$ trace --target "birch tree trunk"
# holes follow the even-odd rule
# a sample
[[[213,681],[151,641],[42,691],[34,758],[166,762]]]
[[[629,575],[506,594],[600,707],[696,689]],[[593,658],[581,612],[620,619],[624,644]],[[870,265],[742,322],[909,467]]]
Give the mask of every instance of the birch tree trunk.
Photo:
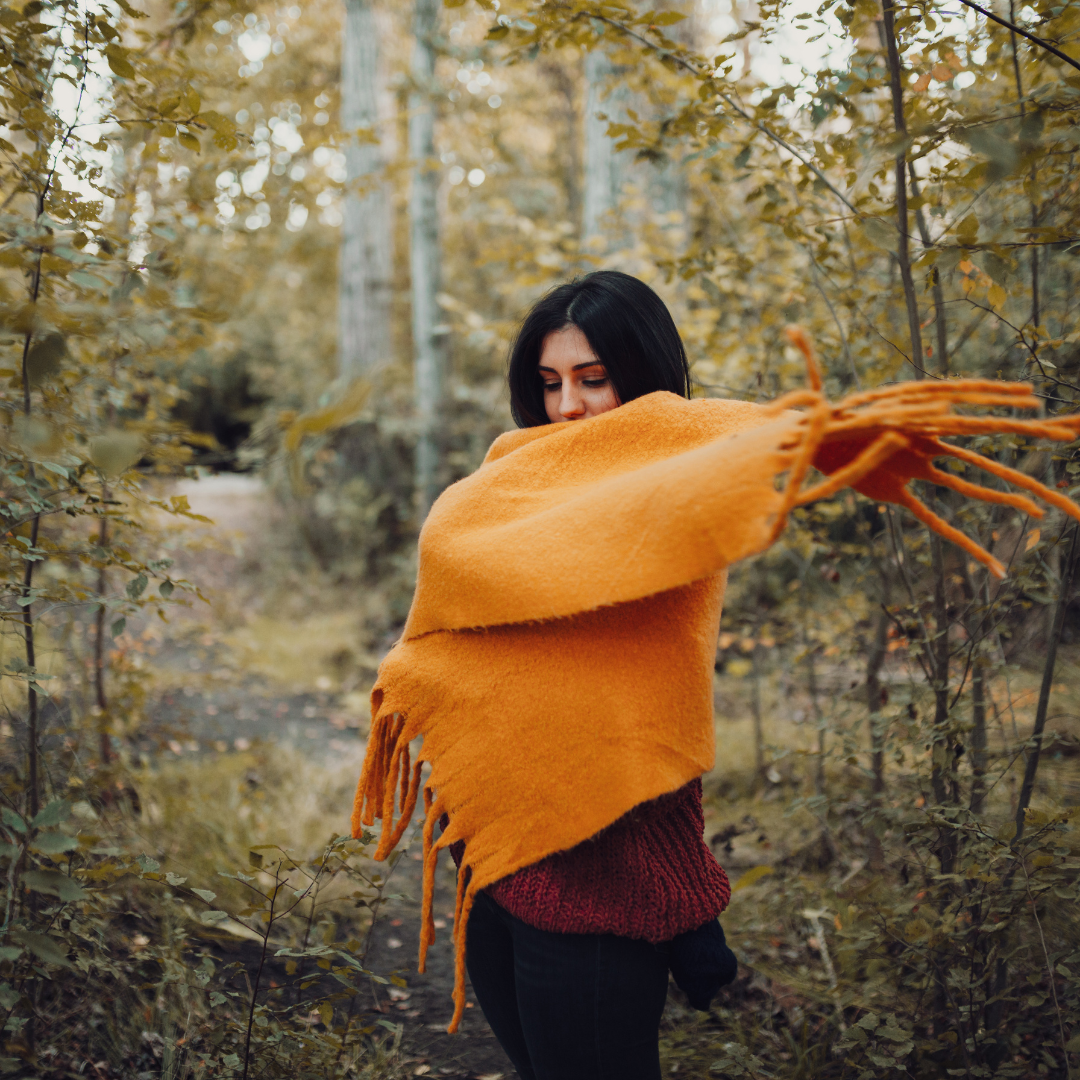
[[[615,149],[613,140],[607,136],[608,119],[600,119],[598,114],[604,114],[614,121],[619,121],[624,107],[625,91],[613,84],[618,74],[617,69],[605,52],[598,48],[587,55],[585,65],[587,92],[585,115],[585,175],[582,220],[582,236],[586,247],[597,246],[602,239],[608,239],[608,249],[620,246],[621,237],[613,234],[611,215],[617,210],[629,159],[627,155],[620,155]]]
[[[409,105],[409,147],[413,170],[410,197],[411,235],[411,260],[415,406],[418,424],[415,466],[415,483],[418,518],[421,523],[438,494],[441,433],[444,359],[436,297],[439,290],[440,268],[437,204],[439,173],[434,146],[434,110],[432,92],[435,61],[434,43],[440,0],[415,0],[412,72],[413,88]]]
[[[341,127],[346,140],[347,193],[344,199],[339,284],[339,374],[346,382],[369,373],[378,363],[389,359],[392,227],[380,148],[373,140],[377,118],[378,68],[378,33],[372,0],[345,0],[345,31],[342,58],[342,94]]]

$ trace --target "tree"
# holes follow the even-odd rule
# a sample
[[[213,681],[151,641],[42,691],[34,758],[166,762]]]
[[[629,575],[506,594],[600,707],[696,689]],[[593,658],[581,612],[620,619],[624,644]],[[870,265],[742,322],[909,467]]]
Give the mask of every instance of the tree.
[[[440,168],[434,145],[434,81],[439,0],[415,0],[412,72],[413,88],[409,100],[409,151],[412,167],[410,198],[412,305],[415,403],[418,428],[415,464],[415,483],[418,520],[422,522],[439,491],[439,473],[444,374],[443,328],[437,301],[441,272],[437,195],[440,178]]]
[[[379,33],[373,0],[345,0],[345,31],[342,49],[341,124],[345,146],[347,189],[344,196],[339,279],[339,373],[346,381],[369,374],[376,366],[390,359],[390,308],[392,228],[378,134]]]

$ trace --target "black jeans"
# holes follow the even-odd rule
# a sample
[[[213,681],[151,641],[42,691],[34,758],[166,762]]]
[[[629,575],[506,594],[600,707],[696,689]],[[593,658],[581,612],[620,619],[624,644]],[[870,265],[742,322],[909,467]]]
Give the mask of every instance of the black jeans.
[[[540,931],[513,917],[483,892],[477,894],[467,928],[467,965],[475,995],[493,1031],[522,1080],[659,1080],[658,1027],[666,999],[668,976],[667,946],[610,935],[565,934]]]

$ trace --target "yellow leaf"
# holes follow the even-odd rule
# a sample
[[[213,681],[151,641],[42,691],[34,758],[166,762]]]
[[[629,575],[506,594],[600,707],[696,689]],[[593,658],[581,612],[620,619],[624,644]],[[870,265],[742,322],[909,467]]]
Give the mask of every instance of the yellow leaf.
[[[138,433],[119,430],[113,430],[91,439],[89,444],[90,458],[93,464],[107,475],[119,475],[138,462],[144,452],[144,440]]]
[[[957,234],[961,241],[965,243],[972,243],[976,240],[979,229],[979,221],[974,213],[969,213],[965,218],[961,220],[956,229]]]
[[[295,453],[306,436],[326,433],[352,421],[359,414],[366,402],[371,390],[370,384],[362,380],[357,380],[348,387],[338,402],[324,408],[299,415],[289,426],[285,434],[285,449],[290,453]]]
[[[774,869],[770,866],[764,865],[759,865],[748,870],[742,874],[732,888],[733,893],[754,884],[762,878],[773,873]]]
[[[205,123],[212,129],[217,132],[234,133],[236,129],[236,125],[232,120],[215,110],[208,110],[199,114],[197,119]]]
[[[359,127],[352,133],[357,143],[378,145],[380,140],[378,135],[373,127]]]
[[[990,286],[988,293],[988,300],[992,308],[998,309],[1005,303],[1006,297],[1005,289],[999,284],[995,283]]]
[[[180,131],[177,136],[178,141],[180,145],[194,152],[199,153],[201,148],[199,140],[191,133],[187,131]]]
[[[1025,544],[1025,552],[1030,551],[1040,541],[1041,530],[1038,528],[1033,528],[1028,534]]]
[[[324,1003],[319,1006],[318,1011],[324,1025],[329,1029],[332,1027],[334,1007],[328,1003]]]
[[[135,71],[126,55],[126,50],[115,44],[109,44],[105,50],[106,56],[109,67],[115,74],[123,78],[131,79],[135,77]]]
[[[907,923],[904,928],[904,936],[910,942],[926,936],[930,931],[931,927],[924,919],[916,919]]]

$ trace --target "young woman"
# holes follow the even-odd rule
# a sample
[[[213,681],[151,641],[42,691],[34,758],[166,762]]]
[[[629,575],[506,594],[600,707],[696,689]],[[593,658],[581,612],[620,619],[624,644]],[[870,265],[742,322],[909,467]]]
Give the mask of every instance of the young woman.
[[[453,1032],[464,1010],[466,960],[479,1004],[524,1080],[658,1080],[657,1036],[670,967],[694,1004],[702,1008],[732,970],[716,917],[730,896],[726,877],[703,842],[700,777],[714,764],[713,667],[727,567],[770,546],[793,507],[851,486],[875,500],[899,503],[1000,575],[1001,563],[932,513],[906,487],[916,477],[1040,516],[1042,511],[1026,496],[980,488],[931,464],[946,453],[985,468],[1080,518],[1075,504],[1024,475],[941,440],[942,436],[1001,431],[1068,441],[1080,430],[1077,416],[1045,422],[951,414],[952,404],[1038,407],[1027,386],[976,380],[908,382],[829,403],[804,336],[792,336],[807,356],[810,387],[768,405],[689,397],[686,355],[668,311],[648,286],[623,274],[603,270],[553,290],[528,313],[512,353],[509,377],[513,413],[521,429],[497,438],[478,471],[443,492],[421,530],[417,588],[402,636],[383,662],[372,695],[372,727],[353,814],[354,836],[379,816],[384,826],[375,858],[386,858],[402,837],[423,791],[424,878],[420,968],[435,932],[431,899],[438,853],[450,847],[459,863]],[[804,490],[811,466],[829,477]],[[412,740],[424,739],[414,762]]]
[[[727,878],[703,840],[702,781],[695,779],[670,795],[642,804],[587,841],[517,872],[477,895],[468,926],[467,965],[476,997],[496,1036],[523,1080],[616,1077],[625,1080],[659,1078],[658,1031],[667,991],[672,939],[685,935],[676,954],[677,974],[705,1008],[716,989],[735,975],[735,963],[716,920],[731,896]],[[644,282],[617,271],[599,271],[550,291],[526,316],[511,353],[509,376],[512,413],[520,427],[586,420],[659,390],[690,397],[689,367],[681,339],[664,302]]]

